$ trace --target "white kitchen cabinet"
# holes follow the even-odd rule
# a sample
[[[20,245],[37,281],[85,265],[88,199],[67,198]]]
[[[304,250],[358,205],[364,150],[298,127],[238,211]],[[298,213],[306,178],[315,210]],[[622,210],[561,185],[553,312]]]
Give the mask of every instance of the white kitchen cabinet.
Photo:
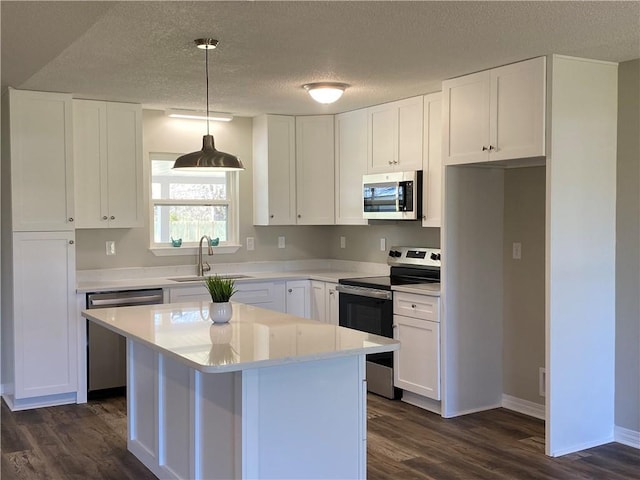
[[[423,295],[394,292],[394,339],[399,340],[401,344],[400,350],[394,353],[394,386],[436,400],[440,400],[440,335],[439,312],[439,298]]]
[[[311,286],[309,280],[293,280],[286,282],[286,313],[305,318],[310,318],[311,312]]]
[[[296,223],[296,169],[295,162],[296,158],[295,141],[295,117],[278,115],[264,115],[253,118],[253,171],[254,225],[292,225]]]
[[[34,231],[71,230],[75,229],[74,218],[74,197],[72,131],[72,102],[71,95],[66,94],[25,91],[9,89],[10,132],[9,138],[11,163],[10,174],[11,218],[13,231]]]
[[[319,115],[317,116],[304,116],[296,117],[296,217],[296,224],[315,225],[331,225],[335,223],[334,163],[334,120],[332,115]]]
[[[367,169],[368,173],[384,173],[394,171],[402,171],[421,170],[422,166],[423,130],[423,96],[419,96],[367,108],[368,122],[368,158]]]
[[[74,401],[78,383],[77,370],[78,321],[76,315],[75,254],[74,233],[66,231],[48,232],[14,232],[13,237],[13,282],[12,315],[8,318],[3,318],[3,322],[11,323],[13,330],[13,372],[14,388],[11,402],[15,408],[22,408],[23,399],[65,394],[71,394]]]
[[[424,95],[424,120],[423,125],[424,129],[423,144],[423,163],[422,167],[423,173],[423,210],[422,227],[441,227],[442,195],[442,158],[441,154],[442,136],[441,130],[442,122],[442,97],[441,92]]]
[[[544,56],[529,60],[449,80],[443,82],[443,157],[445,165],[453,165],[545,156],[545,101],[546,69]]]
[[[285,312],[285,282],[237,282],[235,285],[237,291],[232,297],[231,301],[257,306],[276,311]],[[206,302],[210,302],[211,298],[204,284],[185,287],[175,287],[170,289],[169,298],[171,303],[198,301]]]
[[[337,284],[329,282],[317,281],[313,280],[311,283],[311,311],[310,318],[315,320],[334,325],[338,325],[339,311],[339,306]]]
[[[362,109],[335,115],[335,223],[343,225],[366,225],[368,221],[363,218],[362,191],[362,176],[367,173],[367,109]]]
[[[142,105],[83,100],[73,100],[74,145],[76,204],[76,228],[120,228],[139,227],[143,225],[142,147]]]

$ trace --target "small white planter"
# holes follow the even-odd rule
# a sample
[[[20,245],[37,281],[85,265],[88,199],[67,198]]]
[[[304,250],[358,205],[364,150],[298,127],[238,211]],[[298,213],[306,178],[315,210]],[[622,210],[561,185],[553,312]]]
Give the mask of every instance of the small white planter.
[[[229,302],[211,302],[209,308],[209,315],[212,322],[217,323],[225,323],[229,322],[232,316],[232,304]]]

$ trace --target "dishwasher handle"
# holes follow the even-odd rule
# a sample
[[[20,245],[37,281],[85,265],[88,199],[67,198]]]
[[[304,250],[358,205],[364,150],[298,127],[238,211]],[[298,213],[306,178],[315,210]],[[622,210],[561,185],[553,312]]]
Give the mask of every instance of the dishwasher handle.
[[[150,292],[146,291],[143,292],[139,291],[113,292],[107,293],[95,293],[87,295],[87,309],[110,307],[115,306],[127,306],[144,305],[163,304],[163,292],[161,289]]]

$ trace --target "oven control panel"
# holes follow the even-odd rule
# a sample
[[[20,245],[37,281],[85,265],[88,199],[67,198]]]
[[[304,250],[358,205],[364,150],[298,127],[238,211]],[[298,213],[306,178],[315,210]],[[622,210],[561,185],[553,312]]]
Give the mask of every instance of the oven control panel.
[[[395,246],[390,249],[387,259],[387,264],[395,266],[414,266],[437,267],[441,267],[441,249],[420,247],[413,247]]]

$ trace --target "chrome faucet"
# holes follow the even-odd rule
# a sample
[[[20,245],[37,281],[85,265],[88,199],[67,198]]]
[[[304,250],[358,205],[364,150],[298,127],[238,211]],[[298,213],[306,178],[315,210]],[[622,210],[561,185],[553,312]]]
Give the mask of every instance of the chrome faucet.
[[[213,251],[210,238],[206,235],[203,235],[200,239],[199,243],[198,252],[198,262],[197,264],[198,276],[203,277],[205,272],[209,272],[211,270],[211,266],[207,262],[203,262],[202,247],[202,243],[204,239],[206,239],[208,248],[207,255],[213,255]]]

